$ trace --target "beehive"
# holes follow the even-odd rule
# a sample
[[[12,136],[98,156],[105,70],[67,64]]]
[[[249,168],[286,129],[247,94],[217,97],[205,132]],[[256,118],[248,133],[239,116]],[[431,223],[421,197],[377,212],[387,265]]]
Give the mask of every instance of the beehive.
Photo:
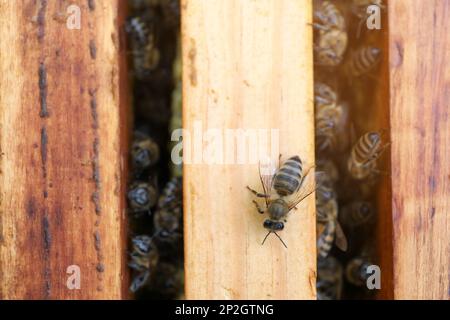
[[[122,1],[73,1],[81,10],[81,29],[67,29],[66,1],[30,1],[14,2],[1,0],[0,9],[0,298],[5,299],[40,299],[123,299],[128,297],[128,271],[126,265],[126,244],[127,232],[125,192],[127,180],[128,138],[130,130],[127,78],[122,28],[126,12]],[[450,0],[437,0],[412,4],[406,0],[391,0],[387,4],[381,42],[385,62],[376,76],[379,80],[370,93],[377,106],[372,125],[389,129],[391,146],[386,162],[387,175],[383,178],[378,191],[378,206],[382,209],[376,233],[382,276],[382,287],[378,298],[418,298],[449,299],[449,232],[448,223],[450,175],[446,160],[450,155],[447,101],[450,96],[450,75],[445,63],[450,60],[450,46],[446,32],[449,26]],[[299,154],[310,162],[314,159],[312,0],[182,0],[183,99],[183,127],[191,130],[200,119],[204,129],[279,129],[280,150],[283,155]],[[222,299],[315,299],[316,253],[314,198],[308,198],[291,218],[282,236],[289,246],[286,251],[274,236],[263,247],[259,245],[265,233],[245,185],[259,186],[257,163],[221,165],[200,163],[184,165],[184,185],[186,298]],[[82,273],[81,290],[67,288],[68,267],[78,265]]]

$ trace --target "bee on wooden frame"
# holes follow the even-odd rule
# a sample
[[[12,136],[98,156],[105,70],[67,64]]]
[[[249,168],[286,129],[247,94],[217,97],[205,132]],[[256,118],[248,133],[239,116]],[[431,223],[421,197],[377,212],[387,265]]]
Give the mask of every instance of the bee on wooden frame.
[[[133,279],[130,287],[130,291],[135,292],[137,291],[147,284],[148,284],[154,272],[159,260],[159,255],[158,251],[156,247],[152,241],[152,237],[145,235],[139,235],[132,238],[132,250],[129,255],[130,255],[130,261],[127,265],[136,273]]]
[[[297,209],[295,206],[315,191],[315,174],[312,166],[308,166],[305,171],[300,156],[293,156],[286,160],[282,165],[278,164],[278,169],[273,170],[268,174],[261,174],[261,163],[259,169],[259,175],[263,190],[263,194],[258,192],[248,186],[247,187],[253,194],[265,200],[265,209],[262,209],[256,200],[252,200],[256,207],[257,211],[261,214],[267,213],[269,218],[264,221],[263,226],[268,232],[262,243],[262,245],[271,233],[275,234],[287,249],[286,245],[276,231],[282,231],[287,221],[288,213],[293,209]]]

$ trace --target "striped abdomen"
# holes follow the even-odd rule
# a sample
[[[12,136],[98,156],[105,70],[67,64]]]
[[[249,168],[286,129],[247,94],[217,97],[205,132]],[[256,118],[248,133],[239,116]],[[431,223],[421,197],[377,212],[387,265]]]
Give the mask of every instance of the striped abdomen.
[[[368,176],[375,167],[376,165],[375,161],[379,154],[381,147],[381,137],[379,133],[375,132],[369,132],[362,136],[355,145],[352,150],[348,163],[348,168],[353,178],[358,179],[362,179]]]
[[[273,186],[278,195],[283,196],[287,196],[292,194],[297,191],[301,184],[302,180],[302,162],[298,156],[295,156],[288,159],[280,168],[276,174],[274,179]]]
[[[358,77],[369,72],[376,66],[380,59],[381,55],[381,50],[375,47],[365,46],[353,52],[348,62],[347,67],[347,71],[350,76]]]
[[[327,257],[333,245],[334,239],[335,239],[336,227],[336,220],[332,219],[331,219],[326,223],[325,227],[323,231],[319,236],[317,240],[317,248],[318,256],[325,258]]]

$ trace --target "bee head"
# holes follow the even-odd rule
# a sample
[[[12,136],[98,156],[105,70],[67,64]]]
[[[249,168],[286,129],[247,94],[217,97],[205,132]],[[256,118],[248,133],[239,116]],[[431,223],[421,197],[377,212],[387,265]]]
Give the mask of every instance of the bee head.
[[[370,141],[374,144],[377,144],[380,140],[381,138],[379,133],[375,132],[372,132],[370,133],[369,134]]]
[[[263,224],[264,228],[265,228],[271,231],[280,231],[284,229],[284,223],[282,222],[270,220],[271,219],[266,219]]]
[[[151,162],[150,158],[151,158],[150,152],[148,149],[140,148],[136,147],[138,148],[135,148],[134,159],[133,157],[134,164],[138,167],[144,167],[148,166]]]
[[[280,231],[284,229],[284,224],[283,222],[275,221],[268,219],[266,219],[263,224],[264,228],[265,228],[269,230],[262,243],[262,245],[264,244],[268,236],[272,233],[280,240],[285,248],[287,248],[286,244],[284,242],[281,238],[277,233],[276,231]]]

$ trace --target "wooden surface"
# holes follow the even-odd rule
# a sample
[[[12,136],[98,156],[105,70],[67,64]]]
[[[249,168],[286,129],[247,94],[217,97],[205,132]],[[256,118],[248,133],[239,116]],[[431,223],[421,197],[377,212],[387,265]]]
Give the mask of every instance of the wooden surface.
[[[43,1],[16,1],[0,0],[0,170],[0,299],[118,299],[126,297],[125,230],[124,175],[126,162],[125,97],[125,83],[121,83],[124,61],[120,59],[119,24],[124,18],[118,15],[120,1]],[[81,30],[69,30],[66,26],[66,8],[71,4],[77,4],[81,9]],[[65,272],[70,265],[79,265],[81,273],[81,289],[70,291],[66,285],[69,275]]]
[[[193,132],[196,121],[205,129],[279,129],[280,152],[286,157],[297,154],[306,162],[314,163],[313,130],[312,28],[308,25],[312,17],[311,1],[279,0],[247,1],[231,0],[183,0],[182,5],[183,79],[184,104],[183,115],[184,128]],[[275,236],[270,236],[264,246],[260,244],[266,233],[262,225],[265,216],[259,215],[252,202],[253,196],[244,188],[247,184],[262,192],[258,174],[257,162],[242,164],[184,164],[185,249],[186,298],[194,299],[315,299],[316,250],[314,196],[300,204],[297,212],[292,212],[285,229],[280,233],[289,248],[285,249]],[[200,154],[193,152],[193,159]]]
[[[449,213],[450,209],[450,127],[449,116],[450,86],[450,43],[448,33],[450,26],[450,0],[416,1],[413,6],[409,0],[396,0],[389,3],[390,94],[392,146],[393,238],[394,262],[394,295],[396,299],[449,299],[450,225]]]

